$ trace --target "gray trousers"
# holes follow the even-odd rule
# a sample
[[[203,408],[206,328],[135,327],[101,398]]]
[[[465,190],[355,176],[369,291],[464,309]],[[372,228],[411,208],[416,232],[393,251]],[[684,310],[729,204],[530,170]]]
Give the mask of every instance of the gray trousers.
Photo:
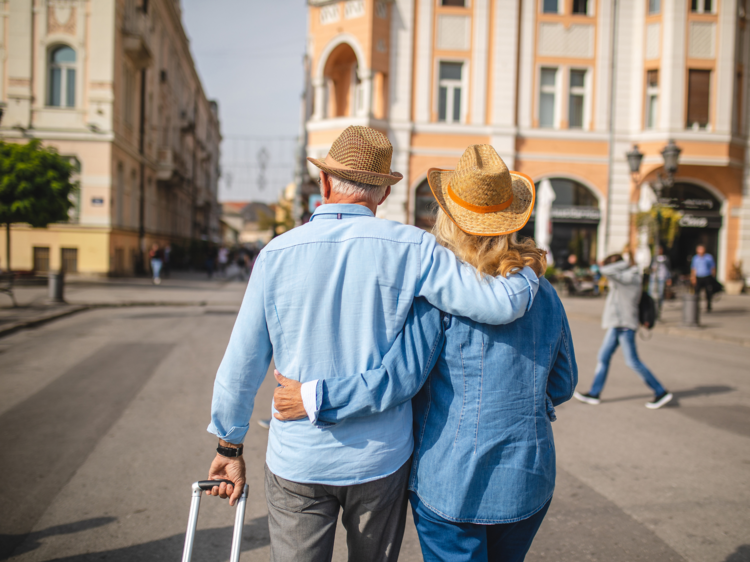
[[[411,460],[391,475],[368,483],[346,486],[297,483],[278,477],[265,466],[265,489],[268,507],[268,518],[271,548],[271,562],[326,562],[332,559],[334,540],[339,511],[343,507],[342,522],[347,532],[348,558],[350,562],[395,562],[398,558],[405,528],[407,499],[407,488]]]

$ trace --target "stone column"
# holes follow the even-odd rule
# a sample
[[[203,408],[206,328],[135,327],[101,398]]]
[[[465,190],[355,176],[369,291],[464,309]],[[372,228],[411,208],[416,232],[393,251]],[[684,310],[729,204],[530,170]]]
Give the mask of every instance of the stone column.
[[[358,77],[360,81],[360,85],[362,100],[362,106],[356,112],[356,116],[369,117],[372,115],[373,83],[373,72],[369,69],[358,71]]]
[[[326,103],[327,101],[326,82],[325,78],[313,78],[311,82],[314,89],[314,106],[311,121],[320,121],[326,117]]]

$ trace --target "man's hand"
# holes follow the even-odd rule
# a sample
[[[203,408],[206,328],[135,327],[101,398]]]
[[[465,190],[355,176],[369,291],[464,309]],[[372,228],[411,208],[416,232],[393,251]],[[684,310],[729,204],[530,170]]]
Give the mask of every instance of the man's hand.
[[[278,412],[273,417],[282,421],[288,421],[302,419],[308,417],[305,410],[301,394],[301,388],[302,384],[300,382],[288,379],[275,370],[274,375],[277,381],[281,386],[277,387],[274,392],[274,406]]]
[[[213,480],[226,479],[234,482],[234,485],[223,483],[219,486],[214,486],[212,490],[205,492],[209,495],[218,496],[222,498],[230,498],[229,504],[233,507],[242,494],[246,480],[246,469],[244,460],[242,456],[234,458],[225,457],[217,453],[211,465],[208,476],[208,480]]]

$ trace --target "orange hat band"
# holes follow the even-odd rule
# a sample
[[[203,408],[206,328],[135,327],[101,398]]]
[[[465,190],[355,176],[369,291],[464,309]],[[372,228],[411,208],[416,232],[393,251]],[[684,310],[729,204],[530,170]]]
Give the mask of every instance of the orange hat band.
[[[452,189],[449,184],[447,187],[447,194],[454,203],[465,209],[475,213],[484,214],[498,212],[505,210],[513,203],[513,197],[501,204],[489,206],[480,206],[469,203],[460,198]]]

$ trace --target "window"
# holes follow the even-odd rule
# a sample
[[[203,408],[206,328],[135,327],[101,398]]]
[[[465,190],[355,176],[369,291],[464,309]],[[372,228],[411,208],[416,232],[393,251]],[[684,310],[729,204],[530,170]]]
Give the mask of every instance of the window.
[[[462,79],[463,71],[463,63],[447,62],[441,62],[439,68],[438,111],[438,119],[440,122],[457,123],[461,122],[462,112],[462,95],[463,83]]]
[[[545,128],[552,128],[556,126],[555,108],[556,88],[556,81],[557,69],[553,68],[541,68],[540,94],[539,115],[539,126]]]
[[[658,80],[659,74],[659,70],[647,70],[646,85],[646,96],[645,119],[645,129],[654,129],[656,126],[658,106],[658,99],[659,85]]]
[[[743,71],[738,71],[736,76],[735,89],[735,112],[734,119],[735,117],[734,130],[736,134],[741,134],[742,130],[743,106],[742,102],[743,96]]]
[[[466,5],[466,0],[441,0],[441,5],[444,6],[452,6],[465,7]]]
[[[691,0],[691,11],[695,13],[713,13],[713,0]]]
[[[124,102],[124,118],[126,125],[133,126],[134,111],[135,89],[136,89],[134,72],[132,70],[129,66],[125,65],[123,68],[123,82],[124,94],[123,98]]]
[[[542,0],[542,9],[543,13],[559,13],[559,0]]]
[[[573,0],[573,4],[572,11],[573,14],[579,14],[588,15],[588,0]]]
[[[61,248],[61,259],[62,271],[66,273],[77,273],[77,248]]]
[[[33,266],[34,272],[49,272],[50,251],[49,247],[33,247]]]
[[[585,88],[586,70],[570,70],[570,77],[569,114],[569,128],[584,128],[585,99]]]
[[[710,89],[711,71],[707,70],[689,70],[688,85],[688,101],[687,124],[687,128],[706,128],[709,123]]]
[[[125,186],[124,167],[122,163],[120,162],[117,167],[117,174],[116,178],[117,184],[115,212],[116,216],[116,225],[120,227],[124,226],[124,196]]]
[[[49,66],[49,78],[48,105],[56,107],[75,107],[76,59],[76,54],[74,50],[67,46],[62,46],[55,49],[51,52]]]
[[[649,0],[648,9],[649,16],[650,15],[652,15],[659,14],[661,10],[661,0]]]

